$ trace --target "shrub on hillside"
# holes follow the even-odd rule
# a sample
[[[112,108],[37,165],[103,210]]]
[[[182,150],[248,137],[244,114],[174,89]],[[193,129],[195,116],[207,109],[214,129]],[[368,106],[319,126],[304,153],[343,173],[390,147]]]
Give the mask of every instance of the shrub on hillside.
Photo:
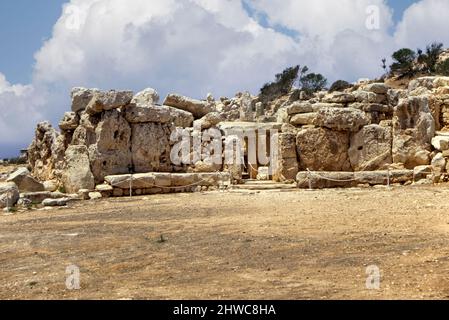
[[[425,55],[423,55],[422,59],[425,65],[425,69],[424,71],[431,74],[436,72],[436,66],[438,62],[439,57],[443,50],[443,45],[444,44],[435,42],[427,46]]]
[[[343,91],[352,87],[352,86],[349,82],[342,80],[338,80],[332,84],[329,90],[331,92],[339,91]]]
[[[392,74],[400,77],[401,78],[414,76],[416,72],[415,65],[415,61],[417,57],[416,53],[412,50],[407,48],[403,48],[393,53],[392,57],[394,62],[390,67]]]
[[[316,92],[323,90],[326,86],[327,84],[327,80],[323,75],[315,73],[310,73],[305,75],[300,78],[300,85],[301,89],[307,93],[311,93]]]
[[[294,83],[297,81],[299,75],[300,66],[286,68],[282,73],[275,75],[276,79],[274,82],[268,83],[263,86],[260,91],[260,98],[262,102],[267,102],[272,101],[281,96],[289,93],[292,88]]]

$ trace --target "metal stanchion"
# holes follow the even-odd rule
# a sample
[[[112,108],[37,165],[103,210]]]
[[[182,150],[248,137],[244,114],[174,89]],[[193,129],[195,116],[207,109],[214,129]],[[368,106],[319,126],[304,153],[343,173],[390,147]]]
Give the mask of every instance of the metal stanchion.
[[[390,170],[388,167],[387,176],[388,174],[387,181],[387,185],[389,189],[390,187]]]
[[[312,182],[311,173],[309,169],[307,169],[308,173],[309,191],[310,190],[312,190]]]

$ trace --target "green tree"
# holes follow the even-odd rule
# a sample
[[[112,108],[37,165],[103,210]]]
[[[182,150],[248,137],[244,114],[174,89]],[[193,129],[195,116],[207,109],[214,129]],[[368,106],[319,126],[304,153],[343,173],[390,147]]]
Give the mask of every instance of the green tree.
[[[307,73],[309,74],[304,74],[300,79],[300,85],[302,90],[308,93],[318,92],[318,91],[322,90],[326,87],[327,83],[327,80],[323,75],[315,73]]]
[[[417,56],[415,52],[408,48],[403,48],[393,53],[392,57],[394,62],[390,67],[392,74],[397,75],[401,78],[405,77],[409,77],[413,76],[416,72],[415,65],[415,61]]]

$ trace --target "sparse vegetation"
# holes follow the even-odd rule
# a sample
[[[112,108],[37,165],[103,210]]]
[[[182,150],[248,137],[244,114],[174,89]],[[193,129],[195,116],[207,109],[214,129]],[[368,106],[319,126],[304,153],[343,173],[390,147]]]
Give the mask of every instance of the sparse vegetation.
[[[400,79],[405,78],[410,78],[419,74],[428,75],[432,75],[438,72],[438,59],[443,50],[444,45],[441,43],[435,42],[427,45],[425,52],[418,48],[416,52],[408,48],[401,49],[395,52],[392,56],[394,63],[390,66],[391,74],[392,76],[396,76]]]
[[[262,102],[268,102],[272,101],[281,96],[289,93],[292,88],[294,83],[297,81],[300,68],[299,64],[298,66],[292,67],[286,69],[281,73],[276,75],[276,79],[274,82],[268,83],[263,86],[260,91],[260,98]]]
[[[299,89],[309,93],[321,90],[327,85],[327,79],[323,75],[315,73],[307,73],[310,71],[306,65],[302,69],[298,64],[298,66],[287,68],[281,73],[276,75],[276,80],[273,82],[265,84],[260,91],[260,101],[264,103],[270,102],[280,97],[289,93],[292,89],[294,84],[298,81]]]
[[[443,44],[441,43],[433,43],[429,45],[428,45],[426,49],[426,53],[423,57],[423,59],[425,66],[424,72],[428,72],[426,73],[432,74],[436,72],[436,67],[438,60],[439,57],[443,50]]]
[[[392,57],[394,61],[390,68],[393,75],[399,76],[399,78],[410,77],[414,75],[416,71],[414,64],[416,60],[417,56],[415,52],[408,48],[403,48],[393,53]]]
[[[327,80],[323,75],[315,73],[309,73],[311,74],[306,74],[302,76],[301,77],[299,81],[300,81],[300,86],[302,90],[310,94],[310,93],[317,92],[324,89],[325,88],[327,84]]]

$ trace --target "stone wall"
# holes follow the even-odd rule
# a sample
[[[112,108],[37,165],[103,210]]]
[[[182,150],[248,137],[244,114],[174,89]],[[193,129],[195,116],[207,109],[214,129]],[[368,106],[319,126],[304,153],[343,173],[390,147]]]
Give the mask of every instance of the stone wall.
[[[235,97],[216,100],[209,94],[205,100],[197,100],[175,94],[168,95],[162,105],[158,105],[159,97],[155,90],[147,89],[135,95],[129,91],[101,91],[96,89],[74,88],[72,92],[72,110],[64,115],[57,131],[47,122],[38,125],[35,138],[28,151],[33,176],[41,181],[51,180],[62,186],[69,192],[76,192],[81,189],[91,189],[104,182],[107,176],[134,173],[208,173],[229,171],[234,182],[240,181],[245,170],[251,178],[257,178],[259,166],[265,168],[265,164],[248,159],[242,164],[214,164],[211,160],[214,154],[203,152],[206,156],[196,157],[193,148],[188,158],[195,161],[184,163],[172,163],[171,154],[175,142],[172,138],[180,128],[188,130],[192,136],[201,133],[206,136],[213,136],[212,130],[217,129],[223,134],[217,156],[225,160],[224,149],[235,134],[232,130],[254,130],[264,132],[274,129],[278,130],[278,155],[275,172],[269,174],[273,180],[284,182],[301,179],[308,170],[320,172],[357,172],[395,170],[413,170],[424,166],[438,173],[438,180],[445,179],[447,160],[449,155],[449,114],[449,77],[425,77],[412,81],[407,90],[393,89],[382,83],[359,83],[343,92],[319,92],[306,99],[295,91],[266,106],[248,93],[238,93]],[[242,157],[248,157],[249,147],[245,139],[242,143]],[[210,150],[211,140],[201,140],[201,150]]]

